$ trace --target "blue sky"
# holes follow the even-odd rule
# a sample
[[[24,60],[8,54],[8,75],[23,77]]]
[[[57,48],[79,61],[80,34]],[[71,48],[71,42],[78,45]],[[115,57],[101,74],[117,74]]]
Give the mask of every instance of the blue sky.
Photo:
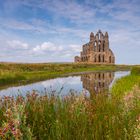
[[[82,48],[82,44],[89,42],[89,35],[92,30],[95,34],[100,28],[104,34],[105,30],[109,32],[110,47],[113,51],[115,55],[117,64],[140,64],[140,0],[0,0],[0,61],[21,62],[69,62],[73,61],[73,57],[79,54]]]

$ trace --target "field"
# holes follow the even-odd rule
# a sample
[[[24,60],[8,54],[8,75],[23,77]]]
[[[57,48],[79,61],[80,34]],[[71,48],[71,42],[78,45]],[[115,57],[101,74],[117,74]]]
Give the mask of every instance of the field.
[[[6,64],[5,68],[1,65],[3,71],[8,73],[4,73],[2,75],[9,73],[10,76],[12,69],[15,77],[16,77],[16,70],[21,77],[23,76],[28,82],[37,79],[32,79],[34,74],[38,75],[42,73],[49,79],[45,73],[50,72],[50,74],[53,69],[52,75],[57,77],[57,74],[65,74],[74,72],[97,70],[121,70],[132,69],[130,75],[122,78],[118,80],[112,88],[110,97],[107,93],[95,95],[91,98],[86,97],[82,92],[80,96],[72,95],[63,98],[51,96],[50,99],[47,95],[45,96],[40,96],[34,91],[30,94],[25,97],[19,96],[15,99],[11,97],[5,97],[0,100],[0,139],[6,140],[7,139],[11,139],[44,140],[48,139],[61,140],[69,140],[73,139],[78,140],[92,139],[99,140],[116,140],[120,139],[125,140],[140,140],[140,67],[124,66],[98,66],[92,65],[58,64],[39,64],[39,66],[31,64],[24,64],[27,66],[25,67],[19,64]],[[37,80],[41,80],[41,76]],[[7,70],[6,66],[10,68]],[[12,65],[10,67],[6,65]],[[57,70],[61,70],[58,73]],[[42,67],[44,70],[42,71]]]
[[[113,71],[122,70],[129,70],[133,67],[132,66],[122,65],[101,65],[83,64],[73,64],[75,63],[60,64],[56,63],[52,64],[25,64],[7,63],[0,63],[0,88],[3,88],[12,85],[17,85],[29,83],[39,81],[48,79],[62,76],[70,74],[76,74],[77,72],[92,71],[104,71],[109,70]]]

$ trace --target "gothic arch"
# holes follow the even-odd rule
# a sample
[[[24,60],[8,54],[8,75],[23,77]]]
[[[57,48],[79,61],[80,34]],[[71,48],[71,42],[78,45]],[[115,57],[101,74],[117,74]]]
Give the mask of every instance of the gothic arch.
[[[110,55],[109,58],[109,63],[113,62],[110,60],[112,60]]]
[[[102,47],[103,53],[105,50],[105,41],[103,41],[103,47],[102,45],[103,49]]]
[[[94,44],[94,51],[97,51],[97,41],[95,41]]]
[[[86,61],[88,61],[88,57],[86,57]]]
[[[102,73],[102,80],[104,80],[105,76],[104,78],[104,73]]]
[[[103,53],[102,58],[102,62],[105,62],[104,58],[105,59],[104,54]]]
[[[98,48],[100,53],[101,51],[102,48],[101,47],[101,41],[98,41]]]

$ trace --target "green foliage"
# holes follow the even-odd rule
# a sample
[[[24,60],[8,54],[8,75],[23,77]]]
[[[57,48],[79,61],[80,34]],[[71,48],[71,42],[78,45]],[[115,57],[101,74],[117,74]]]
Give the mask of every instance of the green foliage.
[[[5,97],[2,99],[0,99],[0,139],[13,139],[40,140],[53,139],[58,140],[85,139],[109,140],[122,139],[127,140],[136,139],[140,139],[140,81],[140,75],[139,77],[140,70],[138,66],[133,68],[130,66],[102,65],[80,64],[16,64],[0,63],[0,85],[23,82],[32,82],[49,78],[53,78],[65,74],[85,71],[112,70],[114,71],[119,70],[124,70],[132,68],[131,75],[122,78],[117,80],[114,86],[112,87],[111,96],[109,96],[106,93],[97,95],[91,95],[92,98],[88,98],[81,94],[81,96],[77,96],[73,95],[62,98],[52,96],[48,97],[47,95],[43,96],[38,96],[35,92],[28,94],[26,98],[19,96],[17,98]]]
[[[134,67],[133,69],[132,67],[131,73],[130,75],[123,77],[117,80],[113,86],[111,90],[112,96],[117,96],[115,97],[121,98],[130,91],[131,91],[134,86],[137,85],[139,88],[140,86],[140,74],[139,76],[140,72],[139,74],[140,70],[139,72],[140,68],[138,67]]]
[[[133,67],[131,71],[131,74],[135,75],[139,75],[140,77],[140,67]]]
[[[102,65],[84,64],[66,63],[52,63],[30,64],[25,64],[7,63],[0,63],[0,84],[1,88],[4,86],[9,86],[7,85],[15,84],[28,83],[43,80],[58,77],[69,74],[75,74],[79,72],[90,71],[107,71],[112,70],[110,71],[124,70],[128,70],[133,66],[117,65]]]
[[[107,94],[102,94],[96,95],[91,98],[86,97],[82,94],[79,96],[72,95],[62,98],[52,96],[48,97],[47,95],[43,96],[38,96],[34,91],[32,94],[28,94],[26,98],[19,96],[15,99],[11,98],[5,98],[0,102],[1,106],[1,111],[5,117],[1,117],[0,135],[0,139],[8,139],[9,137],[15,139],[26,139],[43,140],[50,139],[60,140],[65,139],[69,140],[74,139],[78,139],[82,140],[89,139],[101,140],[120,139],[128,140],[140,138],[139,128],[140,124],[140,104],[139,97],[140,91],[138,87],[135,87],[131,92],[133,96],[131,99],[120,100],[117,98],[107,96]],[[1,133],[6,128],[7,131],[4,131],[4,133]],[[16,128],[18,133],[14,133]],[[14,125],[11,125],[11,122],[14,122]]]
[[[135,85],[136,85],[140,86],[140,77],[135,75],[127,75],[129,76],[122,77],[122,78],[117,80],[115,84],[113,86],[111,90],[112,94],[112,95],[120,97],[124,96],[124,94],[131,90],[134,86]]]

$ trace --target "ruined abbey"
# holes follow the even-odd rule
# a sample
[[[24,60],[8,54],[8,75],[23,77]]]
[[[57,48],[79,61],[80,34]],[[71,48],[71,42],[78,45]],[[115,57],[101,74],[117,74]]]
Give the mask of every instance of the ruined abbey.
[[[81,62],[85,63],[102,64],[113,64],[115,63],[115,59],[114,55],[112,51],[109,47],[109,37],[107,32],[104,34],[99,30],[96,34],[95,36],[93,32],[91,32],[90,37],[90,41],[82,46],[82,50],[80,54],[80,58],[79,56],[75,56],[75,62],[77,63],[81,63]]]

